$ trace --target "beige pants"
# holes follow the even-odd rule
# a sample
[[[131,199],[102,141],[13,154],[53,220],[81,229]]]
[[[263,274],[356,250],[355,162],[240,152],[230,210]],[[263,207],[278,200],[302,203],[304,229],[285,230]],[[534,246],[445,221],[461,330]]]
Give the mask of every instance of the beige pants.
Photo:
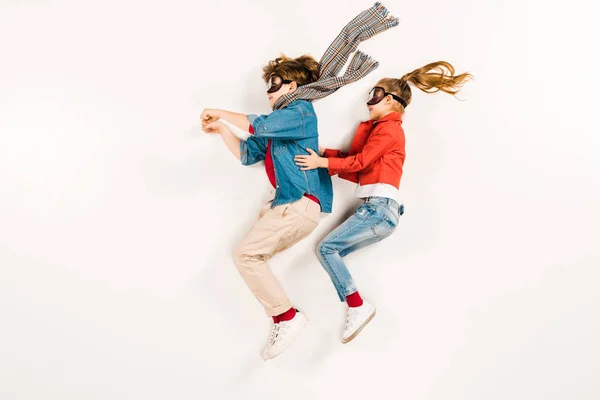
[[[293,306],[276,278],[266,262],[274,255],[290,247],[309,235],[317,226],[320,215],[320,206],[309,198],[304,197],[296,202],[270,208],[271,202],[265,204],[259,215],[259,219],[236,248],[233,257],[235,265],[252,292],[265,309],[268,316],[279,315]]]

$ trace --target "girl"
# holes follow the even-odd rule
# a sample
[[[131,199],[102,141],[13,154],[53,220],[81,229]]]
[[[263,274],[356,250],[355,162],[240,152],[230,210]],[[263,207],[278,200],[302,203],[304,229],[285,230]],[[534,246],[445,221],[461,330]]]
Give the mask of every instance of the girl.
[[[361,298],[356,286],[342,258],[352,252],[388,237],[395,231],[399,218],[404,212],[404,206],[398,203],[398,194],[405,157],[405,138],[401,123],[405,109],[411,101],[410,83],[428,94],[440,91],[455,95],[466,81],[473,77],[467,73],[455,76],[453,65],[440,60],[401,76],[401,78],[382,78],[370,92],[367,104],[370,120],[359,124],[348,154],[337,150],[326,149],[321,157],[311,149],[306,149],[311,155],[297,155],[294,162],[304,170],[327,167],[329,175],[338,174],[340,178],[357,183],[356,196],[364,199],[364,203],[344,222],[325,237],[317,247],[318,258],[330,277],[341,301],[348,304],[346,321],[341,338],[343,344],[353,339],[375,315],[375,307]]]

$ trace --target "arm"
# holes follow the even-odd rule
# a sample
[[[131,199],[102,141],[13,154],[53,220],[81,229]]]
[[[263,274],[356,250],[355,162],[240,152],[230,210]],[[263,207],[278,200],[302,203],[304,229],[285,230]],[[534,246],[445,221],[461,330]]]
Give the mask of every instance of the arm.
[[[345,153],[340,150],[332,149],[325,149],[322,153],[321,151],[322,157],[331,158],[344,158],[348,156],[348,153]]]
[[[242,165],[252,165],[260,161],[264,160],[266,156],[267,144],[267,139],[264,139],[253,136],[249,136],[246,140],[241,141],[239,151],[240,149],[241,159]]]
[[[276,139],[287,140],[300,139],[315,136],[317,135],[317,123],[316,116],[310,113],[306,114],[298,107],[290,107],[275,111],[270,114],[258,116],[249,114],[248,118],[253,127],[255,136],[268,139]],[[313,123],[315,129],[309,129]]]
[[[336,150],[325,151],[325,157],[321,157],[311,149],[306,149],[311,155],[299,155],[295,157],[296,164],[300,166],[302,170],[309,170],[317,168],[327,168],[330,175],[357,172],[366,168],[382,156],[394,143],[396,139],[392,134],[386,133],[383,129],[372,133],[359,154],[349,156]],[[346,155],[341,159],[336,155]],[[331,155],[334,157],[327,157]]]
[[[362,150],[357,154],[341,158],[328,158],[327,167],[331,175],[336,174],[361,171],[371,165],[383,155],[389,148],[393,146],[397,139],[393,134],[382,129],[378,130],[376,129],[371,134],[367,140]]]
[[[241,154],[240,150],[241,140],[237,137],[226,127],[221,133],[221,137],[229,150],[238,160],[241,160]]]
[[[247,140],[242,140],[235,136],[224,123],[216,121],[210,122],[203,120],[202,123],[202,129],[207,133],[215,133],[220,134],[225,144],[234,156],[240,160],[243,165],[251,165],[256,163],[265,159],[268,139],[258,138],[253,135],[247,138]],[[247,129],[249,125],[245,127]]]
[[[201,115],[201,119],[204,121],[211,122],[217,121],[219,119],[223,119],[237,127],[241,129],[246,130],[250,122],[248,118],[245,114],[237,113],[231,111],[215,109],[204,109]]]
[[[239,160],[241,160],[241,154],[240,149],[242,141],[232,133],[228,127],[224,124],[220,122],[211,122],[209,123],[203,123],[203,130],[207,133],[213,133],[220,134],[223,141],[232,154]]]

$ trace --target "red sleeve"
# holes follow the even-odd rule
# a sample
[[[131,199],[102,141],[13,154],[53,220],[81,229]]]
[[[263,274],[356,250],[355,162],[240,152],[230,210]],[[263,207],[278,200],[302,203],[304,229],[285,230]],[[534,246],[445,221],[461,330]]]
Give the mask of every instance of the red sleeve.
[[[340,150],[334,149],[324,149],[323,157],[327,158],[331,161],[332,158],[344,158],[348,156],[348,153],[345,153]],[[359,181],[357,172],[352,172],[350,173],[339,173],[339,178],[347,180],[356,183]],[[328,170],[329,175],[336,175],[329,170]]]
[[[359,173],[357,172],[352,172],[348,173],[341,173],[337,176],[341,179],[356,183],[359,183]]]
[[[395,142],[396,138],[391,132],[384,129],[376,129],[370,135],[360,153],[343,158],[328,158],[329,162],[328,170],[331,175],[338,174],[345,172],[357,172],[363,170],[381,157]]]
[[[346,153],[341,152],[340,150],[330,149],[325,149],[323,155],[323,157],[328,158],[342,158],[347,157],[348,154]]]

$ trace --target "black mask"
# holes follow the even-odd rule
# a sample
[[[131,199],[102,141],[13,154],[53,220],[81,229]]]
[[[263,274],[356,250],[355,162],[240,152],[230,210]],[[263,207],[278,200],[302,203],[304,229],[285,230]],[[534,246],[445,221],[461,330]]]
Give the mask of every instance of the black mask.
[[[392,93],[386,92],[384,88],[380,87],[374,87],[369,93],[369,99],[367,103],[369,105],[373,105],[377,104],[383,100],[387,95],[391,95],[392,97],[406,108],[408,106],[404,100]]]
[[[268,90],[266,91],[269,93],[273,93],[279,91],[283,85],[284,84],[288,84],[292,82],[292,80],[285,80],[279,75],[274,74],[269,77],[269,79],[267,83]]]

